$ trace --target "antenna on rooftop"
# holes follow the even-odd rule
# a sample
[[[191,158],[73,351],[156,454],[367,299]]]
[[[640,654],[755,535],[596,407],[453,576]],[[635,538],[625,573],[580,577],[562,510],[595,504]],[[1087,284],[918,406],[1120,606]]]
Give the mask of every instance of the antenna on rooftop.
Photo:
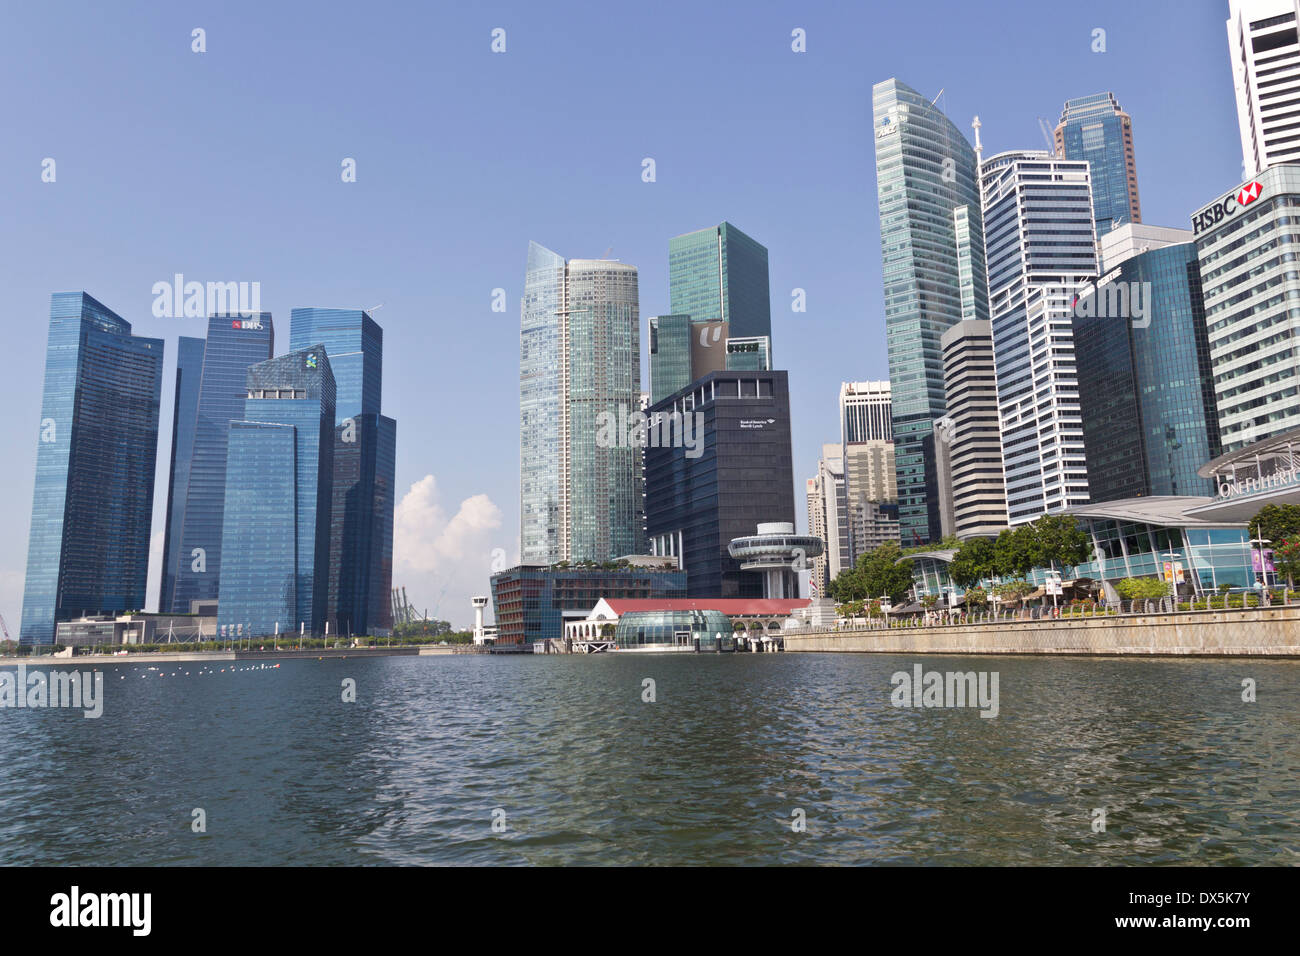
[[[941,88],[939,92],[932,101],[930,105],[934,106],[943,94],[945,88]]]

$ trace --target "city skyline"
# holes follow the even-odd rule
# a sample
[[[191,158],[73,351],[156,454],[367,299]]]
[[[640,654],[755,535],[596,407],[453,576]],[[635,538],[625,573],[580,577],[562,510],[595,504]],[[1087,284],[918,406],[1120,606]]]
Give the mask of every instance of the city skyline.
[[[390,361],[387,407],[398,420],[413,421],[430,401],[454,406],[456,395],[479,395],[473,414],[440,414],[418,423],[399,453],[396,498],[410,498],[404,510],[406,568],[395,572],[394,583],[411,585],[417,576],[424,581],[417,594],[420,603],[434,609],[440,589],[450,584],[449,596],[481,590],[487,567],[458,582],[453,559],[489,562],[494,551],[504,550],[507,563],[516,556],[513,469],[446,467],[438,448],[464,448],[475,461],[510,461],[513,438],[502,422],[508,421],[510,382],[518,372],[513,364],[519,291],[517,260],[521,230],[551,237],[556,246],[596,256],[613,244],[616,256],[637,264],[642,274],[642,316],[670,313],[664,241],[692,223],[739,221],[771,250],[773,329],[781,340],[780,367],[790,369],[797,477],[829,434],[836,401],[833,386],[819,393],[817,382],[885,378],[881,359],[883,331],[878,254],[872,255],[875,238],[871,163],[859,147],[866,145],[869,130],[847,130],[831,138],[822,133],[797,144],[797,154],[825,173],[828,185],[799,186],[795,197],[713,179],[688,194],[680,193],[681,179],[668,173],[686,155],[678,144],[667,154],[651,145],[633,148],[645,138],[622,129],[619,149],[625,149],[632,168],[624,170],[614,151],[599,160],[610,169],[591,184],[592,199],[584,201],[577,216],[563,216],[557,208],[533,207],[528,224],[503,230],[498,222],[493,228],[501,234],[485,245],[476,233],[472,256],[449,245],[434,255],[420,254],[418,270],[409,254],[385,252],[385,266],[362,250],[319,255],[327,247],[322,238],[316,266],[308,273],[297,260],[276,255],[262,238],[252,237],[247,254],[235,251],[233,222],[248,216],[212,211],[212,237],[188,250],[166,254],[145,234],[115,253],[111,267],[97,265],[96,247],[80,240],[50,256],[67,214],[60,204],[70,203],[69,209],[83,207],[87,173],[94,171],[95,162],[48,142],[48,123],[26,118],[18,127],[41,133],[17,144],[31,153],[30,161],[7,154],[3,161],[9,183],[21,184],[15,191],[15,223],[31,236],[32,254],[11,245],[6,286],[15,290],[19,311],[28,315],[40,315],[52,290],[82,288],[110,303],[142,334],[166,337],[162,408],[174,403],[172,365],[177,334],[200,335],[204,320],[151,317],[151,285],[179,270],[202,280],[250,279],[263,282],[263,309],[282,316],[294,301],[343,302],[366,308],[383,301],[395,363]],[[775,87],[793,83],[794,91],[784,92],[765,86],[763,92],[774,94],[763,112],[786,104],[800,116],[795,104],[807,101],[809,91],[840,75],[853,77],[843,95],[833,98],[838,107],[853,103],[861,116],[871,82],[895,73],[933,96],[942,87],[947,90],[940,102],[956,125],[964,131],[975,112],[982,114],[989,147],[1036,146],[1033,116],[1052,116],[1065,99],[1112,88],[1140,130],[1144,220],[1185,227],[1192,207],[1235,186],[1239,152],[1232,142],[1225,151],[1210,143],[1163,182],[1151,172],[1175,168],[1170,156],[1176,138],[1168,131],[1191,125],[1188,104],[1194,102],[1197,121],[1231,133],[1235,119],[1231,106],[1231,81],[1224,54],[1223,23],[1226,13],[1221,4],[1207,4],[1203,15],[1174,25],[1176,37],[1190,42],[1132,73],[1136,59],[1153,55],[1124,34],[1141,30],[1156,15],[1115,6],[1111,21],[1128,25],[1109,30],[1110,51],[1096,55],[1089,49],[1091,25],[1078,25],[1078,53],[1060,61],[1061,24],[1016,25],[1014,33],[1028,50],[1052,37],[1052,79],[1031,94],[1012,87],[1005,74],[987,66],[956,69],[943,59],[945,49],[956,48],[964,21],[959,18],[933,41],[935,48],[909,62],[862,63],[845,55],[853,46],[813,14],[804,18],[811,39],[806,61],[789,50],[790,15],[767,11],[729,37],[723,54],[737,58],[759,49],[780,75]],[[286,215],[308,196],[337,198],[322,190],[337,189],[348,228],[369,225],[358,234],[378,233],[380,221],[358,211],[356,200],[338,180],[338,161],[361,151],[358,147],[335,148],[331,142],[328,169],[322,172],[319,190],[290,189],[288,204],[266,188],[284,189],[274,174],[266,186],[250,180],[238,158],[223,154],[220,161],[237,170],[214,178],[212,198],[246,196],[243,209],[251,199],[262,220],[291,221]],[[5,421],[5,439],[20,452],[9,490],[15,501],[30,501],[32,473],[21,450],[31,448],[32,423],[38,419],[39,357],[45,345],[43,327],[35,336],[20,329],[15,344],[28,359],[9,381],[14,414]],[[400,225],[408,220],[391,201],[421,179],[394,168],[376,169],[374,152],[359,156],[358,190],[378,187],[384,214]],[[757,140],[744,137],[726,156],[744,170],[765,171],[768,181],[789,187],[789,177],[777,179],[774,171],[789,164],[789,147],[757,149]],[[146,173],[151,185],[185,195],[202,186],[214,169],[185,155],[182,176],[168,162],[153,167]],[[462,32],[467,49],[465,60],[475,72],[493,68],[487,49],[487,30],[468,18],[452,24],[452,33]],[[520,13],[527,27],[512,32],[509,52],[499,61],[507,65],[526,60],[511,70],[544,69],[527,42],[537,27],[529,15]],[[0,582],[0,607],[13,622],[22,581],[22,558],[16,554],[4,566],[5,577]],[[867,229],[845,244],[846,232],[833,230],[817,243],[817,230],[841,212],[847,195]],[[399,292],[439,261],[452,267],[442,274],[450,280],[429,299]],[[1170,100],[1167,115],[1159,115],[1164,100],[1140,85],[1139,78],[1149,79],[1157,68],[1174,71],[1181,86]],[[122,183],[104,193],[110,208],[147,193],[141,175],[126,168]],[[90,42],[93,31],[74,25],[67,36],[70,48],[91,64],[105,54]],[[165,497],[155,493],[154,554],[160,556],[165,518]],[[127,43],[168,44],[171,27],[158,26]],[[59,160],[57,182],[39,182],[39,159],[51,155]],[[24,64],[58,91],[63,84],[16,51],[10,64]],[[1182,63],[1188,48],[1204,51],[1206,79]],[[480,200],[488,184],[483,176],[469,175],[456,180]],[[446,602],[440,615],[462,621],[469,619],[468,602]],[[657,181],[642,182],[640,160],[648,154],[658,158]],[[808,313],[790,311],[790,290],[803,288],[808,294]],[[9,519],[9,540],[26,542],[26,518]],[[447,549],[413,550],[413,542],[430,531]],[[191,55],[182,32],[177,31],[177,67],[189,67]],[[508,308],[503,314],[491,311],[491,294],[498,286],[506,291]],[[164,413],[159,445],[161,461],[171,440],[170,415]],[[858,343],[833,355],[817,340],[827,338]],[[518,197],[519,187],[511,187],[505,196],[489,204],[494,213]],[[290,29],[270,30],[275,44],[292,46]],[[816,70],[817,83],[791,78],[790,69]],[[555,180],[564,164],[546,166],[541,181]],[[716,39],[690,41],[701,54],[715,46]],[[513,175],[498,163],[493,183]],[[328,31],[312,33],[308,43],[328,38]],[[165,489],[168,477],[163,466],[156,484]],[[5,15],[20,20],[35,14],[12,11]],[[214,43],[206,56],[216,59],[222,46]],[[332,219],[318,216],[309,223],[316,228]],[[215,20],[209,35],[220,36],[220,22]],[[254,124],[270,120],[270,113],[253,117]],[[227,30],[222,45],[231,50],[231,33]],[[48,264],[37,264],[29,255],[43,255]],[[281,52],[264,51],[268,59],[281,59]],[[156,593],[157,579],[152,577],[148,594]],[[596,209],[623,195],[612,208]],[[491,396],[504,391],[506,405]],[[374,89],[363,83],[357,97]],[[350,97],[341,108],[348,109],[355,101]],[[400,545],[394,561],[404,560]],[[123,82],[139,80],[128,73]],[[676,182],[673,191],[660,188]],[[92,217],[89,233],[97,231]],[[607,225],[611,215],[618,226]]]

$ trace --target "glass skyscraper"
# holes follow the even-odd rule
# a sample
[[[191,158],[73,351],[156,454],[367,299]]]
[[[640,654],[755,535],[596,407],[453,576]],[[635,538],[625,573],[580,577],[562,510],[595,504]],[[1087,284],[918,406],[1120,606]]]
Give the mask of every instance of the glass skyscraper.
[[[1084,300],[1074,317],[1074,338],[1087,346],[1078,350],[1078,374],[1091,500],[1096,502],[1151,495],[1215,495],[1214,480],[1197,476],[1197,469],[1221,454],[1196,246],[1190,241],[1133,255],[1113,268],[1089,298],[1104,301],[1114,288],[1127,293],[1144,282],[1150,293],[1139,319],[1101,315]]]
[[[205,339],[182,336],[178,338],[178,350],[174,397],[172,440],[163,555],[158,607],[164,611],[170,610],[175,584],[175,565],[180,547],[190,470],[192,463],[199,394],[205,346]]]
[[[550,564],[562,561],[602,560],[643,551],[644,533],[640,482],[641,448],[629,440],[626,423],[641,407],[637,268],[612,260],[564,259],[534,242],[530,243],[522,306],[520,350],[521,544],[524,564]]]
[[[935,472],[933,422],[945,413],[941,334],[964,318],[989,319],[982,220],[976,154],[963,134],[928,98],[893,78],[873,86],[873,107],[886,323],[901,538],[906,545],[929,542],[939,536],[940,520]]]
[[[133,336],[130,324],[84,292],[52,294],[20,638],[22,644],[53,644],[57,622],[88,613],[143,610],[147,579],[162,378],[163,340]]]
[[[657,316],[649,318],[649,367],[651,382],[650,403],[656,403],[690,384],[692,380],[691,357],[692,333],[690,315],[681,314]]]
[[[396,422],[381,413],[383,330],[366,311],[308,308],[291,310],[290,349],[299,350],[323,343],[336,381],[333,494],[331,510],[329,577],[326,613],[332,632],[346,634],[386,634],[391,632],[392,547],[395,498]]]
[[[1095,225],[1098,238],[1123,224],[1141,222],[1131,117],[1120,108],[1113,93],[1105,92],[1066,101],[1055,134],[1057,154],[1069,160],[1084,160],[1089,163]]]
[[[222,558],[223,518],[226,489],[227,445],[230,422],[244,417],[247,370],[253,365],[268,360],[274,352],[274,329],[270,313],[218,314],[209,317],[197,403],[192,428],[192,451],[186,488],[172,487],[172,522],[180,521],[180,547],[168,552],[169,567],[163,578],[174,582],[170,595],[165,589],[160,596],[159,611],[188,614],[192,600],[213,601],[218,597]],[[183,432],[192,427],[180,420],[174,427]],[[184,469],[179,460],[172,474]]]
[[[326,350],[320,343],[252,366],[247,372],[244,417],[230,423],[229,464],[226,474],[218,625],[221,637],[263,636],[304,626],[309,633],[323,632],[327,613],[336,389]]]
[[[693,323],[727,322],[730,337],[771,336],[771,321],[767,248],[729,223],[724,223],[673,238],[668,245],[671,313],[689,315]]]

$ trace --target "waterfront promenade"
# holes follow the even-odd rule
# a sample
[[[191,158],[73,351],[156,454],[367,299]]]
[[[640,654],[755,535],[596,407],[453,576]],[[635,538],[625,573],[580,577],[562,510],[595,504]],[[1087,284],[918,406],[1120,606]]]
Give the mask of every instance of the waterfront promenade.
[[[1300,657],[1300,605],[1285,605],[1259,608],[1017,620],[1006,619],[920,626],[799,629],[782,632],[786,652],[849,652],[878,653],[1209,656]]]
[[[21,665],[109,665],[149,663],[244,661],[263,661],[301,659],[397,657],[487,653],[486,649],[472,645],[400,645],[391,647],[327,648],[280,649],[262,651],[254,650],[241,650],[158,652],[144,652],[124,654],[93,654],[69,656],[40,655],[0,657],[0,668]]]

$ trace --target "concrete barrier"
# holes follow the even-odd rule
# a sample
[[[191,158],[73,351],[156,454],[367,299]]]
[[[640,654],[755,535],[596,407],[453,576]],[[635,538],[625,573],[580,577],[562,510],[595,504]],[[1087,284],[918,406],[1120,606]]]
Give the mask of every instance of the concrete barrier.
[[[1300,657],[1300,605],[1256,609],[1030,621],[945,625],[927,627],[783,633],[786,652],[841,652],[941,654],[1018,654]]]

